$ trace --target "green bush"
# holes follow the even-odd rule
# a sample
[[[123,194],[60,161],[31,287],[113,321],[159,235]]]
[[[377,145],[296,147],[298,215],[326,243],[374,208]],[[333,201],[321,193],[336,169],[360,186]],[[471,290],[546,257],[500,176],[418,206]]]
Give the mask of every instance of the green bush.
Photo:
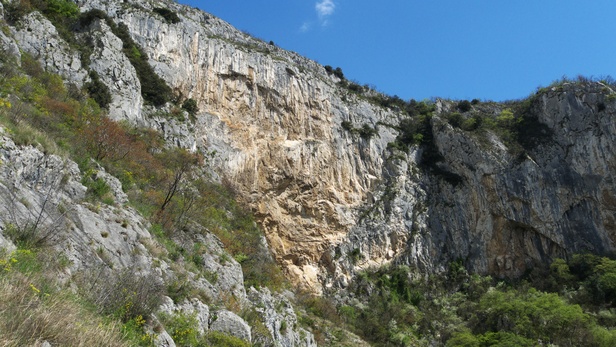
[[[76,17],[79,13],[79,9],[77,5],[73,1],[67,0],[46,0],[47,6],[46,12],[55,16],[67,18],[71,18]]]
[[[472,108],[471,102],[470,102],[467,100],[463,100],[458,102],[457,107],[461,112],[467,112],[471,110]]]
[[[199,109],[195,100],[191,98],[190,98],[188,99],[187,99],[183,102],[181,107],[186,111],[192,116],[196,115],[199,111]]]
[[[249,347],[250,343],[239,338],[215,331],[210,331],[206,336],[206,340],[210,346],[225,347]]]
[[[358,131],[360,136],[364,139],[368,140],[379,133],[377,129],[372,127],[368,124],[363,124],[361,128]]]
[[[183,313],[176,313],[172,315],[161,315],[161,319],[166,330],[170,335],[177,346],[199,346],[201,337],[198,330],[198,323],[195,315]]]
[[[16,0],[18,1],[14,1],[7,3],[3,2],[4,8],[4,16],[8,23],[13,24],[17,23],[20,20],[26,15],[34,10],[32,4],[28,1],[20,0]]]
[[[456,128],[460,128],[465,120],[463,116],[459,113],[455,112],[450,114],[446,117],[448,122],[454,127]]]
[[[111,20],[105,12],[99,9],[93,9],[83,13],[79,16],[78,21],[79,26],[83,28],[88,26],[96,19],[104,20],[107,22],[111,21]]]
[[[101,313],[119,318],[125,323],[139,316],[145,318],[149,317],[160,304],[165,293],[164,287],[153,274],[144,276],[136,275],[132,269],[116,270],[105,268],[98,268],[87,272],[77,279],[82,295],[95,305]]]
[[[155,7],[153,10],[156,13],[160,15],[164,18],[167,23],[172,24],[176,24],[180,22],[181,21],[177,14],[174,12],[166,8]]]
[[[89,94],[96,102],[102,109],[108,109],[111,102],[112,98],[109,88],[100,80],[100,77],[97,72],[92,70],[89,74],[91,81],[85,84],[85,87]]]

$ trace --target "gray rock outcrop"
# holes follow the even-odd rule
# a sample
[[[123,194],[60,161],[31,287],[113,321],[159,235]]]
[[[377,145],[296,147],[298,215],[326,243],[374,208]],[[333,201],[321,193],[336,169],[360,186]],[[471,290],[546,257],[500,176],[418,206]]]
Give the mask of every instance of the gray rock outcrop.
[[[14,38],[18,41],[20,49],[28,53],[35,59],[37,59],[46,70],[60,75],[81,88],[87,77],[87,72],[83,69],[79,54],[74,50],[60,36],[54,25],[41,14],[37,12],[32,12],[21,19],[18,29],[13,31]]]
[[[605,254],[614,251],[616,238],[616,201],[614,145],[616,105],[611,87],[600,83],[563,84],[535,95],[524,115],[527,126],[520,135],[518,150],[491,131],[479,134],[452,127],[444,118],[453,107],[442,101],[430,121],[431,147],[413,146],[405,153],[387,146],[396,139],[404,112],[369,101],[372,94],[360,96],[339,85],[340,78],[329,74],[322,65],[244,34],[223,21],[201,11],[168,1],[155,2],[98,0],[78,1],[82,11],[96,8],[106,12],[117,23],[125,23],[133,40],[143,48],[154,71],[165,80],[180,99],[193,98],[201,111],[192,119],[166,119],[174,105],[144,112],[138,78],[124,55],[118,52],[120,42],[101,21],[92,25],[90,33],[97,43],[90,68],[98,72],[113,94],[111,116],[159,129],[169,143],[205,153],[216,152],[210,163],[217,176],[229,183],[256,216],[274,256],[294,282],[318,292],[345,287],[358,270],[393,262],[402,263],[427,271],[443,271],[451,261],[461,261],[473,272],[514,277],[551,259],[585,251]],[[145,223],[129,210],[117,212],[111,207],[96,208],[82,203],[70,210],[78,216],[67,219],[111,256],[111,262],[122,265],[135,261],[145,266],[145,258],[133,259],[136,239],[147,238]],[[59,36],[55,27],[38,13],[30,13],[13,33],[21,49],[33,55],[49,70],[58,73],[80,86],[87,77],[77,54]],[[224,260],[224,253],[210,252],[202,258],[206,270],[218,274],[197,284],[207,292],[245,298],[240,266],[232,259]],[[64,194],[73,199],[83,193],[76,173],[69,174],[70,191],[59,194],[52,205],[59,206]],[[33,185],[23,191],[24,201],[39,208],[47,195]],[[169,23],[152,10],[163,5],[178,14],[181,23]],[[108,224],[113,220],[134,220],[135,229],[120,227],[99,228],[95,223]],[[13,211],[26,214],[27,207],[17,199]],[[433,163],[422,164],[429,150],[434,151]],[[83,239],[72,247],[86,252]],[[122,245],[121,239],[129,240],[133,246]],[[100,229],[113,238],[101,237]],[[118,191],[115,200],[124,201]]]
[[[89,58],[90,60],[90,68],[98,73],[103,83],[109,88],[112,98],[109,108],[109,116],[116,120],[128,120],[138,123],[143,123],[143,117],[142,113],[143,105],[143,99],[141,95],[141,85],[134,68],[127,57],[123,53],[122,48],[123,44],[121,40],[112,33],[108,25],[103,20],[95,20],[90,26],[89,30],[83,35],[87,35],[92,42],[93,47],[93,51]]]
[[[600,115],[612,114],[614,105],[600,85],[597,90],[555,90],[543,94],[532,110],[538,124],[544,124],[554,132],[552,143],[526,150],[525,156],[512,158],[506,144],[493,134],[484,141],[450,126],[437,115],[431,122],[435,146],[442,160],[435,166],[460,178],[460,184],[452,184],[436,172],[420,166],[423,148],[413,147],[409,153],[393,153],[388,146],[398,135],[396,127],[403,114],[395,109],[383,108],[337,85],[339,78],[328,74],[320,64],[246,35],[209,14],[171,2],[163,2],[166,7],[179,15],[180,23],[169,23],[154,13],[150,2],[79,1],[82,11],[94,8],[105,11],[114,21],[126,24],[133,39],[144,49],[155,72],[183,97],[195,99],[201,111],[188,127],[160,119],[147,123],[163,131],[167,138],[178,145],[197,150],[218,152],[213,168],[232,185],[256,215],[274,255],[294,281],[316,290],[345,286],[357,270],[394,261],[409,264],[428,271],[442,271],[452,260],[462,260],[471,271],[516,277],[532,265],[579,251],[590,250],[601,253],[613,250],[612,162],[613,124]],[[358,128],[374,129],[374,136],[359,136]],[[134,91],[139,89],[135,82],[126,81]],[[119,58],[109,66],[121,66]],[[438,112],[446,112],[447,106],[442,104]],[[104,44],[114,45],[110,38]]]
[[[251,327],[240,317],[234,313],[226,310],[220,310],[212,314],[212,321],[210,325],[210,329],[214,331],[218,331],[244,340],[250,342],[251,340]]]
[[[256,310],[263,318],[264,324],[273,338],[279,346],[284,347],[296,346],[317,347],[313,334],[298,326],[298,320],[295,312],[293,306],[287,298],[280,294],[272,294],[266,287],[258,291],[254,288],[250,288],[248,295]]]

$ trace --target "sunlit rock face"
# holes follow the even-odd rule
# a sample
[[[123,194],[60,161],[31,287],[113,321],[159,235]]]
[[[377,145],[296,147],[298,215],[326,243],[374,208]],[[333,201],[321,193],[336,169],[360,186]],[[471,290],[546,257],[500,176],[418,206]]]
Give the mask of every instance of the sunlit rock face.
[[[387,147],[397,136],[402,111],[382,108],[338,85],[339,78],[329,74],[320,64],[246,35],[219,19],[196,9],[170,2],[78,1],[82,11],[102,9],[117,23],[126,24],[133,39],[145,50],[151,65],[181,99],[194,98],[200,111],[193,120],[183,123],[158,117],[153,107],[144,107],[134,70],[118,50],[119,43],[103,22],[93,24],[90,33],[97,43],[90,67],[98,72],[113,94],[110,116],[161,130],[172,143],[192,149],[216,153],[210,161],[220,179],[231,185],[257,218],[274,255],[294,281],[318,292],[346,286],[358,269],[394,262],[411,265],[425,271],[442,271],[451,261],[459,261],[475,272],[516,277],[538,264],[579,251],[612,252],[615,228],[614,143],[616,106],[610,89],[600,84],[566,85],[543,91],[533,99],[528,115],[537,125],[550,130],[539,139],[530,131],[523,151],[514,151],[493,133],[471,133],[452,127],[443,119],[448,107],[443,101],[431,121],[435,147],[442,158],[433,170],[421,165],[424,149],[412,146],[406,154]],[[72,55],[53,54],[45,62],[76,82],[88,79]],[[178,14],[180,23],[168,23],[152,9],[163,6]],[[36,40],[35,35],[20,31],[20,41]],[[33,16],[28,22],[38,27],[47,23]],[[377,130],[372,136],[358,131],[363,127]],[[34,44],[19,43],[34,50]]]

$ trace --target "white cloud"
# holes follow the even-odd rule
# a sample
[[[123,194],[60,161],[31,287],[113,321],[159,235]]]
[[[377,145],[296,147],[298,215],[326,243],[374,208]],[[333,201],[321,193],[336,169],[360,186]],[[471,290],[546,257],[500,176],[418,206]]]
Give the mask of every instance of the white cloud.
[[[304,33],[309,31],[310,30],[312,25],[308,22],[304,22],[300,28],[300,32]]]
[[[331,0],[321,0],[316,3],[315,8],[319,17],[323,20],[327,17],[333,14],[335,10],[335,3]]]

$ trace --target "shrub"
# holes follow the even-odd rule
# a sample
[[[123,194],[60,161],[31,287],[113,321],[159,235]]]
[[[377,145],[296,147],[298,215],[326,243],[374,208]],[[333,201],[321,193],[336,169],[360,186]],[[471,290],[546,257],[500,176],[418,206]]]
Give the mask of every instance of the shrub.
[[[206,340],[211,346],[226,347],[249,347],[250,345],[248,342],[236,337],[232,336],[216,331],[210,331],[206,336]]]
[[[191,116],[193,116],[199,112],[199,107],[198,109],[197,103],[194,99],[190,98],[184,101],[181,108],[188,112]]]
[[[99,268],[88,272],[78,279],[82,293],[88,299],[98,308],[99,312],[117,317],[126,322],[138,316],[147,317],[160,305],[164,292],[164,287],[154,275],[147,275],[141,276],[137,274],[131,269],[126,269],[119,271],[106,268]]]
[[[169,9],[157,7],[153,9],[154,12],[160,15],[164,18],[166,22],[172,24],[176,24],[180,22],[181,21],[177,14]]]
[[[47,7],[45,13],[49,14],[63,18],[69,18],[76,17],[79,13],[79,9],[77,5],[73,1],[67,0],[47,0]]]
[[[0,317],[10,317],[10,319],[0,319],[0,331],[2,331],[0,342],[3,346],[35,346],[46,340],[58,345],[69,346],[126,346],[131,345],[123,339],[119,326],[102,319],[81,307],[67,292],[43,292],[40,288],[40,278],[12,273],[0,277]]]
[[[363,139],[367,139],[367,140],[371,138],[378,133],[377,129],[372,127],[368,124],[363,124],[361,128],[358,131],[360,135]]]
[[[457,108],[462,112],[467,112],[471,110],[472,108],[471,102],[470,102],[467,100],[463,100],[459,102],[458,101]]]
[[[464,130],[467,131],[472,131],[477,129],[481,127],[483,120],[480,116],[474,116],[472,117],[467,119],[463,121],[460,127]]]
[[[87,194],[88,198],[95,200],[101,200],[110,192],[110,188],[108,184],[101,178],[96,176],[95,172],[91,172],[84,175],[84,176],[81,182],[83,185],[87,187]]]
[[[357,83],[353,82],[350,82],[347,86],[347,88],[351,91],[355,93],[361,94],[364,90],[362,86]]]
[[[92,70],[89,74],[90,78],[90,82],[86,83],[85,87],[89,94],[96,102],[100,107],[107,110],[112,100],[112,97],[109,89],[100,79],[100,77],[97,72]]]
[[[348,131],[353,131],[354,129],[352,122],[348,121],[342,121],[341,124],[342,128]]]
[[[509,129],[513,128],[516,122],[516,118],[515,118],[513,113],[510,109],[506,109],[501,112],[499,116],[497,116],[496,121],[497,125],[503,128],[509,128]]]
[[[179,312],[172,315],[165,314],[160,317],[166,330],[171,336],[176,345],[181,346],[199,346],[200,335],[198,329],[198,323],[194,314],[188,314]]]
[[[452,113],[447,116],[447,120],[453,127],[460,128],[463,122],[464,122],[464,117],[459,113],[456,112]]]
[[[333,72],[334,76],[335,76],[342,80],[345,79],[341,68],[339,67],[337,67]]]
[[[5,13],[4,16],[9,23],[14,24],[16,23],[27,14],[33,11],[34,9],[30,2],[22,0],[16,0],[18,1],[13,1],[7,4],[3,1]]]
[[[147,56],[132,39],[127,27],[123,22],[116,26],[112,25],[113,32],[123,41],[123,51],[128,58],[135,69],[138,77],[141,83],[141,92],[145,101],[155,106],[161,106],[168,102],[171,98],[172,93],[171,89],[161,77],[157,75],[148,62]]]

